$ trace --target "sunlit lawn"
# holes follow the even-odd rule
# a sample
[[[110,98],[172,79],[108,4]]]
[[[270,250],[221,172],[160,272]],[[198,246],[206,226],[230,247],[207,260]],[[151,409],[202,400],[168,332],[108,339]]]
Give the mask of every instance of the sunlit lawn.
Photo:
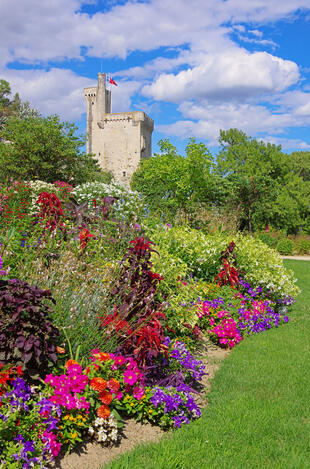
[[[201,419],[163,438],[159,443],[139,447],[134,451],[119,458],[104,468],[155,469],[250,468],[297,469],[310,468],[310,400],[309,395],[310,373],[310,262],[286,260],[285,265],[295,271],[302,292],[290,314],[291,320],[288,324],[250,338],[234,349],[219,370],[213,382],[212,389],[209,395],[209,405],[205,410]]]

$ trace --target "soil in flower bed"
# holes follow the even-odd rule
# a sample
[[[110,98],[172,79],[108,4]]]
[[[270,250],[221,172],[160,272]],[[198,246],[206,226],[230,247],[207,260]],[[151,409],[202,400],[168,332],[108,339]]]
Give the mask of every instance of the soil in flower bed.
[[[159,441],[160,438],[167,433],[157,427],[150,424],[141,424],[132,419],[129,419],[124,422],[123,434],[119,444],[111,447],[105,447],[98,443],[90,442],[84,445],[79,446],[76,450],[69,455],[56,459],[54,463],[50,465],[50,469],[101,469],[113,459],[121,454],[131,450],[139,444]],[[207,398],[206,394],[209,390],[211,385],[211,381],[222,360],[229,354],[229,350],[224,350],[211,344],[208,339],[204,339],[200,350],[197,357],[205,362],[207,374],[203,376],[199,396],[195,396],[195,399],[200,408],[204,407],[207,403]]]

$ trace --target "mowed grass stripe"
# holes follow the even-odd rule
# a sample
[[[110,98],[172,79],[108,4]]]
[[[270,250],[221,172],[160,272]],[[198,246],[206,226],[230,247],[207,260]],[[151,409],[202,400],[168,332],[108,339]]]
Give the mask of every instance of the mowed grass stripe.
[[[139,446],[132,452],[122,456],[105,467],[112,469],[169,469],[216,468],[220,469],[249,468],[299,469],[310,468],[310,400],[309,395],[310,371],[310,262],[286,260],[285,265],[295,271],[302,292],[290,314],[291,320],[288,324],[250,338],[236,347],[222,365],[215,377],[209,397],[209,406],[204,410],[202,418],[172,434],[165,436],[159,443]]]

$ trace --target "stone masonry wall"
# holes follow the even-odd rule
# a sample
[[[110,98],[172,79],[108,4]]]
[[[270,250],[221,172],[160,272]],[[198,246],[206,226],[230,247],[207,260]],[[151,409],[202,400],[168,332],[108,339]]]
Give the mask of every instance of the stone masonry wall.
[[[148,117],[144,112],[139,111],[133,112],[111,113],[111,91],[106,89],[106,79],[105,74],[98,74],[98,82],[97,87],[92,87],[84,89],[84,94],[87,104],[87,151],[96,155],[100,165],[103,170],[112,172],[116,180],[128,185],[133,174],[142,158],[147,158],[151,156],[151,138],[154,125],[153,120]]]

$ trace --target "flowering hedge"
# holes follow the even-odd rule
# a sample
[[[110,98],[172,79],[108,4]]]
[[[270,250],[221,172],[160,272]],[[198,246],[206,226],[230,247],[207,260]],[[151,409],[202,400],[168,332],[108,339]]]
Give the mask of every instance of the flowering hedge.
[[[111,196],[117,199],[113,207],[113,212],[116,218],[129,220],[140,215],[144,207],[141,198],[137,192],[129,190],[120,184],[114,183],[107,184],[98,182],[93,182],[76,186],[72,194],[79,203],[87,202],[90,209],[94,207],[94,201],[100,201],[102,197]]]
[[[255,286],[259,284],[267,291],[269,291],[276,297],[296,296],[299,292],[293,272],[284,268],[283,263],[277,252],[267,246],[259,240],[252,237],[239,234],[218,233],[213,235],[207,235],[199,231],[185,227],[173,227],[168,230],[160,227],[152,233],[154,241],[159,245],[159,252],[162,246],[165,251],[167,250],[177,266],[180,258],[182,264],[185,263],[195,277],[212,281],[219,272],[221,264],[221,254],[233,239],[236,244],[236,256],[240,271],[244,273],[244,278]],[[164,276],[166,272],[161,272]]]

